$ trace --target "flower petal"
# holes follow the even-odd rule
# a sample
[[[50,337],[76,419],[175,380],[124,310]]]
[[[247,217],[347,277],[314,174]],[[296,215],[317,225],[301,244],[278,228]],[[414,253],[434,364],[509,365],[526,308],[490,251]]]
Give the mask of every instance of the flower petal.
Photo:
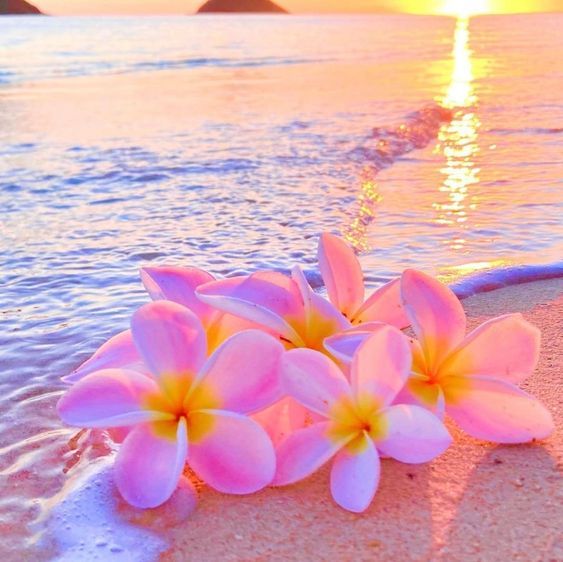
[[[424,408],[416,406],[402,404],[391,406],[379,414],[386,419],[386,430],[384,438],[376,441],[377,448],[386,455],[405,463],[420,463],[429,461],[444,452],[452,442],[451,436],[439,418]]]
[[[297,265],[292,268],[291,273],[291,278],[294,282],[299,292],[302,301],[304,306],[305,318],[306,320],[310,314],[311,303],[311,299],[314,293],[307,280],[301,268]]]
[[[298,430],[281,443],[277,450],[277,466],[276,475],[273,482],[274,485],[284,485],[296,482],[305,478],[314,472],[325,463],[351,439],[336,440],[329,434],[333,423],[328,421],[314,424],[306,428]]]
[[[326,338],[338,333],[351,327],[350,322],[328,301],[319,295],[313,294],[311,300],[310,314],[308,320],[308,325],[305,339],[307,347],[321,351],[324,351],[324,342]]]
[[[510,314],[489,320],[470,333],[457,349],[448,358],[440,370],[441,374],[448,374],[454,376],[469,376],[473,375],[488,376],[514,383],[520,382],[533,372],[539,358],[540,342],[540,331],[534,326],[525,320],[521,314]]]
[[[345,396],[351,396],[350,386],[343,373],[334,362],[321,353],[310,349],[301,348],[285,352],[280,363],[282,382],[286,392],[307,408],[322,415],[327,417],[332,404]]]
[[[304,329],[301,333],[305,347],[322,351],[324,350],[323,343],[326,338],[351,327],[351,324],[335,306],[327,300],[313,291],[299,266],[295,266],[292,271],[292,277],[299,288],[304,303],[305,311],[305,324]]]
[[[343,239],[326,232],[320,236],[318,250],[318,260],[322,278],[326,286],[329,298],[333,305],[344,315],[350,319],[362,304],[364,299],[364,282],[361,266],[352,248]]]
[[[260,329],[265,332],[269,332],[259,325],[246,319],[235,316],[234,315],[218,311],[218,316],[210,325],[206,327],[207,340],[208,344],[208,353],[210,354],[215,351],[218,347],[230,337],[242,331],[250,329]]]
[[[265,275],[272,272],[262,272],[251,276],[237,277],[211,282],[199,287],[196,292],[197,296],[204,302],[218,309],[257,323],[269,329],[298,346],[303,344],[301,338],[291,324],[303,324],[304,317],[303,304],[293,281],[287,278],[286,285],[282,286],[279,276]],[[276,282],[272,282],[272,278],[276,278]]]
[[[220,399],[222,409],[243,413],[255,412],[271,405],[282,396],[281,382],[278,370],[278,363],[284,349],[281,343],[271,335],[258,330],[247,330],[231,337],[220,346],[207,361],[197,380],[205,379],[206,383]]]
[[[386,324],[378,322],[369,322],[363,324],[354,326],[337,334],[325,338],[324,342],[324,348],[332,355],[339,360],[345,363],[350,363],[359,346],[366,340],[376,331]]]
[[[389,324],[401,329],[409,326],[410,322],[401,301],[401,287],[400,278],[397,278],[379,288],[368,298],[351,318],[352,323],[358,324],[377,321]]]
[[[408,378],[406,383],[393,401],[393,404],[403,404],[420,406],[428,410],[435,415],[441,420],[444,418],[445,410],[445,400],[442,388],[440,384],[425,380],[415,375]]]
[[[199,286],[214,280],[213,276],[205,271],[197,268],[167,267],[146,267],[141,269],[141,278],[144,286],[153,300],[169,300],[185,306],[195,313],[207,328],[220,313],[196,297],[195,290]]]
[[[190,423],[207,425],[212,424],[211,430],[196,442],[190,442],[189,464],[202,480],[215,489],[224,493],[237,494],[252,493],[270,484],[275,472],[275,454],[272,443],[264,430],[257,422],[243,415],[220,410],[201,410],[192,414]]]
[[[339,451],[334,460],[331,472],[331,489],[332,495],[337,504],[349,511],[360,513],[366,510],[373,499],[379,483],[380,473],[380,459],[372,440],[363,434],[358,443],[354,442],[354,447],[348,446]]]
[[[158,393],[158,387],[155,381],[147,376],[136,372],[117,369],[107,369],[88,375],[69,388],[59,401],[57,405],[58,412],[63,421],[71,426],[94,428],[104,428],[125,426],[160,419],[167,419],[170,415],[146,409],[143,403],[145,398],[152,394]]]
[[[409,342],[411,346],[412,358],[411,375],[402,389],[394,400],[394,404],[411,404],[424,407],[429,410],[442,420],[445,413],[445,401],[443,391],[441,385],[435,377],[431,377],[425,374],[429,372],[421,345],[416,339],[409,338]]]
[[[188,449],[187,433],[185,420],[181,418],[180,422],[161,422],[143,425],[136,428],[128,435],[119,450],[114,467],[115,482],[121,494],[126,501],[135,507],[144,508],[156,507],[166,501],[172,494],[176,488],[183,471]]]
[[[156,301],[145,305],[135,312],[132,319],[132,330],[133,338],[138,349],[145,362],[153,374],[159,376],[171,376],[179,378],[191,378],[201,369],[206,357],[206,337],[201,322],[195,314],[185,307],[170,301]]]
[[[354,392],[359,396],[366,394],[379,400],[380,406],[390,404],[405,383],[409,375],[412,361],[412,355],[408,339],[397,328],[383,324],[365,341],[358,348],[353,358],[351,366],[351,381]]]
[[[140,356],[134,344],[130,330],[126,330],[114,336],[102,345],[93,355],[70,374],[62,378],[63,382],[73,383],[94,372],[104,369],[130,367],[139,365],[142,361]]]
[[[275,447],[296,430],[304,427],[316,416],[312,416],[309,410],[290,397],[285,397],[273,405],[252,416],[266,431]]]
[[[401,296],[406,313],[410,320],[414,331],[423,348],[427,364],[431,370],[436,370],[442,361],[463,339],[465,335],[466,323],[465,313],[459,300],[449,288],[435,279],[418,271],[412,270],[407,270],[402,274],[401,283]]]
[[[510,383],[486,377],[476,377],[458,378],[452,377],[447,380],[444,389],[446,400],[446,411],[458,424],[461,428],[474,437],[498,443],[523,443],[547,437],[554,429],[552,415],[538,400]]]

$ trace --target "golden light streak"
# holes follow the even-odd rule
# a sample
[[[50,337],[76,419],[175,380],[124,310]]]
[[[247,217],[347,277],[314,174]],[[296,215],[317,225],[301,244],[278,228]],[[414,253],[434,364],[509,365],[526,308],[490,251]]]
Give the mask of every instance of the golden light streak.
[[[473,86],[473,77],[471,57],[472,52],[469,47],[469,19],[466,17],[460,17],[457,21],[454,38],[453,56],[454,64],[451,80],[445,97],[441,104],[448,108],[455,108],[472,106],[475,101]]]
[[[357,199],[357,206],[355,215],[350,222],[343,230],[342,234],[344,239],[358,252],[362,252],[370,249],[368,242],[367,231],[369,225],[375,217],[378,204],[382,199],[377,184],[374,180],[373,172],[369,168],[365,168],[362,175],[360,192]]]
[[[445,284],[449,284],[479,272],[483,272],[509,266],[514,264],[513,260],[505,259],[499,259],[497,260],[475,262],[471,262],[459,265],[449,266],[443,269],[438,275],[438,279]]]
[[[466,242],[463,234],[464,224],[468,219],[468,212],[474,209],[476,204],[467,204],[471,186],[479,182],[479,170],[474,160],[479,151],[478,136],[480,122],[474,110],[477,99],[473,85],[474,80],[471,57],[472,53],[469,46],[469,21],[467,17],[460,17],[457,21],[454,38],[453,57],[454,64],[451,79],[442,105],[455,111],[452,121],[442,127],[438,135],[440,143],[438,147],[445,157],[445,165],[439,170],[445,177],[439,191],[447,195],[447,199],[433,204],[439,216],[434,220],[437,224],[459,228],[462,232],[448,240],[448,244],[451,249],[457,251],[463,250]]]

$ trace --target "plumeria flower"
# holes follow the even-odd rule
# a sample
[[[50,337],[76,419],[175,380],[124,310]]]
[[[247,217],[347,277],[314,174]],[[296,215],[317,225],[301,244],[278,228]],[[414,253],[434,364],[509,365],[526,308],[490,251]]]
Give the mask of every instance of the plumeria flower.
[[[519,443],[547,437],[553,430],[552,416],[539,401],[515,386],[533,372],[539,358],[540,332],[519,314],[509,314],[489,320],[466,336],[466,317],[461,303],[450,289],[431,277],[415,270],[407,270],[402,274],[401,291],[404,306],[417,338],[413,343],[413,358],[412,373],[402,395],[439,412],[447,412],[461,428],[474,437],[500,443]]]
[[[137,507],[154,507],[167,500],[176,488],[187,461],[196,474],[210,486],[222,492],[237,494],[251,493],[269,484],[275,472],[275,456],[272,443],[260,425],[245,415],[261,410],[281,398],[278,363],[283,347],[276,339],[261,331],[249,330],[232,336],[207,359],[206,334],[198,317],[185,307],[168,301],[159,301],[143,306],[133,315],[131,326],[132,337],[139,355],[152,375],[126,369],[106,369],[88,375],[74,384],[60,400],[57,406],[61,418],[70,425],[89,428],[133,427],[120,447],[115,464],[115,482],[125,500]]]
[[[208,351],[212,352],[224,341],[234,334],[246,329],[255,328],[256,325],[235,316],[223,313],[207,305],[196,297],[195,291],[198,286],[215,280],[213,276],[204,270],[194,268],[163,266],[165,267],[146,267],[141,269],[141,279],[145,288],[153,300],[169,300],[187,307],[198,316],[206,332]],[[125,330],[105,342],[93,355],[70,374],[62,378],[64,382],[73,383],[93,372],[108,368],[127,368],[147,371],[133,341],[131,330]]]
[[[195,292],[198,287],[215,280],[213,276],[202,270],[195,268],[169,267],[142,268],[141,275],[144,286],[153,300],[165,299],[184,305],[197,314],[206,330],[210,351],[231,335],[245,329],[260,327],[267,332],[275,332],[252,321],[218,310],[198,299]],[[281,399],[278,403],[253,416],[266,430],[273,441],[277,442],[290,433],[297,427],[301,427],[307,417],[307,412],[292,400]],[[284,289],[290,286],[287,277],[275,272],[263,271],[251,276],[238,276],[225,281],[231,288],[239,287],[239,291],[260,292],[269,283],[274,283]],[[297,287],[292,288],[297,295]]]
[[[209,273],[195,268],[160,267],[158,268],[144,268],[140,274],[146,289],[154,300],[165,299],[180,303],[196,313],[205,327],[209,341],[218,343],[231,334],[246,328],[259,327],[268,332],[278,335],[268,322],[258,323],[217,309],[199,300],[195,295],[196,288],[215,280]],[[253,299],[291,318],[296,325],[304,321],[304,305],[298,286],[290,279],[280,273],[268,271],[262,271],[250,276],[237,276],[216,283],[228,286],[229,290]],[[302,426],[308,414],[304,408],[288,399],[283,399],[278,403],[253,417],[265,428],[272,439],[277,442],[296,428]],[[348,326],[345,319],[334,310],[335,316]],[[282,339],[285,345],[289,345],[287,341]]]
[[[386,284],[374,292],[369,298],[365,300],[365,291],[363,274],[360,263],[351,247],[343,239],[326,232],[320,235],[318,250],[318,260],[322,278],[326,287],[330,301],[353,325],[364,324],[370,322],[382,322],[401,328],[407,327],[409,323],[402,306],[400,296],[400,279],[398,278]]]
[[[360,324],[369,325],[368,329],[378,329],[372,322],[393,324],[402,329],[409,324],[401,305],[398,279],[383,286],[364,301],[365,290],[361,267],[351,247],[339,238],[324,232],[319,239],[318,256],[322,277],[327,289],[329,301],[313,292],[299,267],[292,269],[291,278],[275,272],[260,272],[245,278],[226,279],[201,285],[195,291],[200,300],[216,308],[260,324],[280,337],[288,347],[306,347],[327,353],[323,343],[324,339]]]
[[[305,347],[322,351],[324,338],[350,327],[350,322],[327,300],[313,292],[300,268],[296,266],[289,277],[280,273],[268,271],[258,272],[248,276],[229,278],[208,283],[197,288],[196,293],[199,299],[211,306],[223,311],[257,323],[279,338],[288,348]]]
[[[341,507],[354,512],[362,512],[368,508],[378,487],[380,471],[380,455],[385,455],[406,463],[427,462],[443,452],[451,442],[451,437],[439,419],[425,408],[411,405],[390,405],[408,378],[411,364],[411,354],[408,340],[400,331],[391,326],[381,325],[358,349],[351,364],[351,384],[334,362],[321,353],[307,349],[297,349],[286,352],[281,361],[282,378],[287,392],[303,405],[323,418],[320,422],[298,430],[288,437],[277,449],[278,463],[273,485],[291,484],[309,476],[334,456],[331,472],[331,490],[333,498]]]

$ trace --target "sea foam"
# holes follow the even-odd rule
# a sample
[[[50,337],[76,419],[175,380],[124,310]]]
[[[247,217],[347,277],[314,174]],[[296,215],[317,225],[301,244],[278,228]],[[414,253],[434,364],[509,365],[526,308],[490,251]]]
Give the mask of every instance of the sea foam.
[[[47,502],[44,518],[45,529],[41,542],[61,553],[53,559],[59,562],[77,562],[99,560],[121,562],[134,560],[139,562],[155,560],[168,546],[165,540],[150,530],[130,523],[120,516],[119,507],[120,501],[113,482],[112,467],[115,454],[94,460],[87,468],[68,480],[62,491]]]
[[[563,261],[550,264],[540,265],[516,265],[501,267],[479,272],[463,278],[449,285],[458,298],[463,299],[476,294],[490,291],[509,286],[530,282],[563,277]]]

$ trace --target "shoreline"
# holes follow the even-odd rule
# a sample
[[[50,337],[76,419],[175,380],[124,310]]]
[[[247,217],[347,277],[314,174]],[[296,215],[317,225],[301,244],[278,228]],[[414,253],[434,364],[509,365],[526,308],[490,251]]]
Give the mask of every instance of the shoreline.
[[[491,560],[563,560],[563,544],[558,541],[558,523],[563,517],[560,468],[563,461],[563,395],[561,339],[563,311],[563,278],[511,286],[463,299],[470,330],[493,316],[519,311],[542,331],[542,350],[537,370],[522,386],[544,402],[553,414],[557,431],[545,441],[524,445],[496,445],[471,438],[446,421],[455,440],[449,450],[430,464],[408,465],[384,458],[379,490],[369,510],[359,515],[343,511],[332,501],[329,491],[329,465],[301,483],[281,488],[269,488],[249,496],[227,496],[198,484],[198,505],[194,511],[193,499],[181,485],[169,502],[156,509],[141,511],[128,507],[114,489],[110,470],[112,446],[99,435],[86,438],[94,449],[85,453],[78,469],[58,477],[40,494],[41,516],[34,522],[35,536],[29,545],[37,559],[73,560],[77,555],[112,553],[112,559],[125,560],[132,555],[139,560],[185,561],[240,560],[262,562],[273,560],[422,560],[445,562]],[[74,451],[64,453],[67,469],[72,469]],[[61,439],[65,451],[69,448],[68,436]],[[61,471],[60,459],[53,468],[57,474]]]
[[[460,277],[449,285],[460,300],[483,293],[527,283],[563,278],[563,261],[544,264],[515,264],[490,268]]]
[[[227,560],[267,561],[274,560],[424,560],[445,562],[491,560],[563,560],[563,544],[559,541],[558,523],[563,517],[563,504],[560,500],[563,456],[563,389],[560,333],[563,308],[563,278],[511,286],[467,297],[463,302],[470,330],[493,316],[519,311],[542,331],[542,349],[538,369],[522,386],[544,402],[553,414],[557,431],[545,441],[522,445],[498,445],[477,440],[465,435],[447,419],[447,425],[454,437],[454,443],[442,456],[428,464],[410,465],[384,458],[379,490],[370,508],[359,516],[336,507],[329,494],[329,465],[300,483],[282,488],[269,488],[249,496],[228,496],[199,485],[199,504],[193,512],[180,487],[169,502],[160,508],[140,512],[127,507],[117,496],[109,477],[101,501],[83,501],[98,485],[95,480],[76,474],[77,483],[68,485],[54,500],[54,510],[47,518],[47,540],[64,548],[58,559],[66,560],[72,552],[83,552],[84,533],[68,534],[48,520],[65,520],[78,509],[90,537],[102,536],[109,525],[118,532],[123,556],[128,557],[128,546],[147,560],[155,560],[156,551],[163,549],[158,559],[165,562],[192,560],[204,561]],[[100,458],[100,467],[108,463]]]

